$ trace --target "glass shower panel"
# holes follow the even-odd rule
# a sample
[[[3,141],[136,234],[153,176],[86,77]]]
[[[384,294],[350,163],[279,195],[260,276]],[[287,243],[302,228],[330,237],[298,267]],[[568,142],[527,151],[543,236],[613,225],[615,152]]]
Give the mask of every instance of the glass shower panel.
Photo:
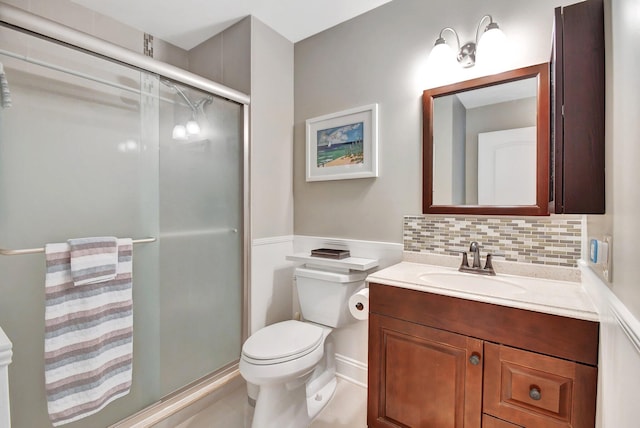
[[[160,108],[160,272],[161,391],[166,394],[237,360],[241,348],[243,259],[242,235],[243,215],[243,152],[242,139],[243,107],[237,104],[176,83],[162,80]]]
[[[14,107],[0,110],[0,247],[12,249],[37,248],[51,242],[64,242],[69,238],[90,236],[157,237],[157,243],[134,245],[133,284],[134,323],[133,380],[131,392],[94,415],[64,426],[71,428],[104,427],[112,424],[162,399],[166,395],[238,360],[241,345],[243,272],[243,106],[116,63],[0,26],[0,55],[9,83]],[[13,343],[14,356],[9,371],[12,424],[17,428],[50,426],[44,387],[44,253],[0,257],[0,324]],[[186,125],[190,125],[173,137],[175,125]]]
[[[64,47],[2,28],[1,32],[0,55],[9,83],[13,104],[12,108],[0,110],[0,245],[4,248],[18,249],[43,247],[45,243],[64,242],[70,238],[88,236],[112,236],[137,238],[158,235],[158,78]],[[15,427],[50,427],[44,388],[44,253],[0,257],[0,323],[14,343],[14,357],[9,371],[12,422]],[[134,247],[134,354],[132,391],[126,398],[116,400],[96,415],[68,425],[70,427],[107,426],[158,400],[159,301],[157,296],[158,270],[158,244],[143,244]]]

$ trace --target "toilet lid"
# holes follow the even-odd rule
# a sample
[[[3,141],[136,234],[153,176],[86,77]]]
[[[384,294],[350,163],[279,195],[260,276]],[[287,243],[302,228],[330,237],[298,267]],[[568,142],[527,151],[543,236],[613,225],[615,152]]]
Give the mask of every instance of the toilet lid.
[[[314,349],[322,342],[323,334],[323,330],[321,327],[299,321],[289,320],[268,326],[261,329],[249,337],[243,346],[242,351],[244,355],[252,359],[259,360],[273,360],[280,359],[306,353]]]

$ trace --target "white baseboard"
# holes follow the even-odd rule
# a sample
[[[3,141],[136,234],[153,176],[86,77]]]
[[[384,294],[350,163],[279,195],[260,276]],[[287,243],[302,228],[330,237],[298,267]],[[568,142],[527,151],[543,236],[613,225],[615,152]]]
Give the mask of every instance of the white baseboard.
[[[336,374],[337,376],[357,385],[367,388],[367,381],[368,365],[340,354],[336,354]]]

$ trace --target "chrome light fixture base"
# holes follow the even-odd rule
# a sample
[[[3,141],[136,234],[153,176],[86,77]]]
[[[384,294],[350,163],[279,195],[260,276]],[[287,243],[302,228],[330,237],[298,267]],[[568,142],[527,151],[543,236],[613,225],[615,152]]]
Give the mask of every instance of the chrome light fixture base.
[[[474,66],[476,61],[476,43],[472,42],[468,42],[461,47],[457,55],[457,60],[460,65],[465,68],[469,68]]]

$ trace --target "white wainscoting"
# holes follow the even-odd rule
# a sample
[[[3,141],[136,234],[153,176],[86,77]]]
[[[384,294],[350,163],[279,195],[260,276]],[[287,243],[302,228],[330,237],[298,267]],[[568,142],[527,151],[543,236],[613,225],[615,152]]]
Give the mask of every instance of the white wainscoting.
[[[295,292],[293,274],[296,265],[301,264],[287,261],[285,257],[290,254],[310,251],[311,249],[324,247],[349,249],[353,256],[380,260],[378,270],[402,261],[403,247],[401,243],[391,243],[305,236],[282,236],[256,240],[252,242],[250,307],[250,334],[269,324],[296,317],[299,312],[299,306]],[[366,386],[367,380],[368,322],[358,321],[335,332],[336,356],[337,372],[339,376],[360,385]]]
[[[282,236],[273,238],[255,239],[252,244],[249,307],[249,335],[265,326],[281,321],[291,319],[292,313],[292,306],[293,272],[295,264],[286,260],[285,256],[293,253],[294,236]]]
[[[591,269],[586,262],[581,260],[579,264],[582,275],[582,282],[597,308],[601,319],[599,356],[598,405],[597,428],[634,428],[640,426],[640,413],[637,394],[640,377],[640,322]]]

